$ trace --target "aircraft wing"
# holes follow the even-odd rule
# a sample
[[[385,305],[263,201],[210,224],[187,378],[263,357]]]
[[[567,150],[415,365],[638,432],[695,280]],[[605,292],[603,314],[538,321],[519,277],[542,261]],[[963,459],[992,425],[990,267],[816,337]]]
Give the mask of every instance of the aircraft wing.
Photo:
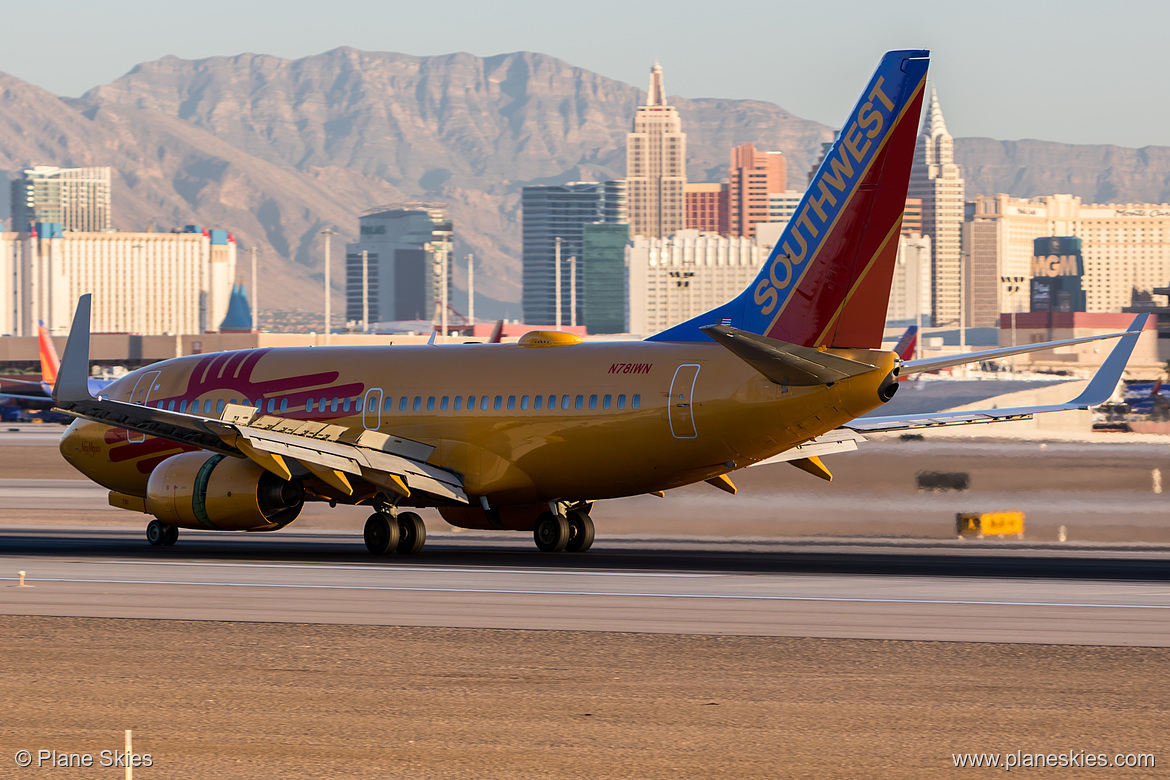
[[[900,376],[937,370],[950,367],[1034,352],[1099,340],[1122,337],[1134,332],[1141,333],[1149,314],[1141,314],[1136,316],[1128,329],[1124,332],[1115,333],[1009,347],[970,353],[963,353],[938,357],[902,361],[898,372]]]
[[[1139,315],[1124,334],[1112,334],[1121,338],[1083,391],[1075,398],[1066,403],[1013,408],[906,415],[857,418],[842,427],[861,433],[875,432],[1029,419],[1036,414],[1072,410],[1082,410],[1105,403],[1114,393],[1144,325],[1147,315]],[[1085,341],[1090,339],[1078,339],[1073,342]]]
[[[858,444],[865,441],[863,437],[852,431],[842,428],[838,428],[764,460],[751,464],[751,467],[776,463],[793,461],[809,458],[858,450]]]
[[[55,409],[72,415],[210,451],[248,458],[285,480],[292,478],[294,469],[310,474],[348,495],[354,492],[348,477],[355,476],[408,498],[415,491],[443,500],[468,504],[459,475],[425,462],[435,448],[426,444],[373,431],[356,432],[344,427],[319,422],[259,415],[253,407],[229,404],[219,418],[177,412],[91,396],[87,383],[90,295],[80,298],[53,396]]]

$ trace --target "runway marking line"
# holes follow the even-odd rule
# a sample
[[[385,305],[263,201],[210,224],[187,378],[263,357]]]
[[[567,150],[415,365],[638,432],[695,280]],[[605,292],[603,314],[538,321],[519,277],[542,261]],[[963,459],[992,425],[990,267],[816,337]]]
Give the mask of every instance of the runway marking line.
[[[922,605],[1048,607],[1170,610],[1170,605],[1089,603],[985,601],[971,600],[913,599],[801,596],[705,594],[676,594],[645,592],[610,592],[467,588],[431,588],[404,586],[360,586],[340,585],[172,581],[38,578],[38,582],[93,584],[152,585],[253,588],[444,593],[479,595],[521,595],[656,598],[671,599],[838,603],[918,604]],[[0,577],[0,581],[13,581],[12,577]]]

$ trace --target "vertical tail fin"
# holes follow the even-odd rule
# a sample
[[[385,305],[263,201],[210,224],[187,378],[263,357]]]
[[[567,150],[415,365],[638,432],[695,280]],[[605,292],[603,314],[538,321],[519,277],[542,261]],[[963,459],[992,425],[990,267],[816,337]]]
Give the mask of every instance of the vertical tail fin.
[[[60,366],[60,360],[43,321],[38,321],[38,341],[42,383],[47,386],[49,393],[56,382]]]
[[[892,51],[883,56],[877,69],[810,184],[793,217],[752,285],[731,302],[649,338],[654,341],[706,341],[702,326],[722,324],[803,346],[879,348],[883,329],[918,126],[929,58],[928,51]]]
[[[894,347],[894,352],[904,361],[913,359],[914,357],[918,333],[918,327],[912,324],[906,331]]]

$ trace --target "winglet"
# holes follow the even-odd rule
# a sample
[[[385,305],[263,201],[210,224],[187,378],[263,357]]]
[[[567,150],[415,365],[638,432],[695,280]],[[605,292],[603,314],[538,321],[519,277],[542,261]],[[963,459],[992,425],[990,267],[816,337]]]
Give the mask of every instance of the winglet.
[[[88,386],[91,307],[91,294],[81,295],[78,301],[56,383],[54,384],[52,396],[56,404],[92,399]]]
[[[1080,395],[1071,402],[1081,408],[1088,408],[1107,402],[1116,390],[1118,383],[1149,317],[1149,313],[1137,315],[1133,321]]]

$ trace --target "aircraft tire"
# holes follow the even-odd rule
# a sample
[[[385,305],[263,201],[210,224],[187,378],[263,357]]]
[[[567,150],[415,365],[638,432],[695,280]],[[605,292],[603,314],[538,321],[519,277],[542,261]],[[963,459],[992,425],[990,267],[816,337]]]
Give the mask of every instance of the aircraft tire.
[[[147,540],[153,546],[162,546],[166,544],[167,530],[167,525],[156,518],[149,521],[146,531]]]
[[[364,534],[365,543],[370,553],[380,556],[396,550],[399,539],[399,525],[395,518],[388,517],[380,513],[375,513],[368,518],[365,525]]]
[[[415,554],[421,551],[426,541],[426,527],[422,519],[418,514],[411,512],[398,513],[397,520],[399,531],[398,541],[396,547],[396,552],[400,554]]]
[[[585,552],[592,546],[595,536],[594,525],[588,513],[578,510],[570,510],[566,516],[570,531],[569,539],[564,550],[570,552]]]
[[[550,511],[540,514],[534,529],[534,539],[537,547],[543,552],[560,552],[564,550],[570,538],[569,524],[566,518],[560,515],[553,515]]]
[[[178,526],[171,525],[167,525],[163,543],[164,546],[172,546],[177,542],[179,534],[179,530]]]

